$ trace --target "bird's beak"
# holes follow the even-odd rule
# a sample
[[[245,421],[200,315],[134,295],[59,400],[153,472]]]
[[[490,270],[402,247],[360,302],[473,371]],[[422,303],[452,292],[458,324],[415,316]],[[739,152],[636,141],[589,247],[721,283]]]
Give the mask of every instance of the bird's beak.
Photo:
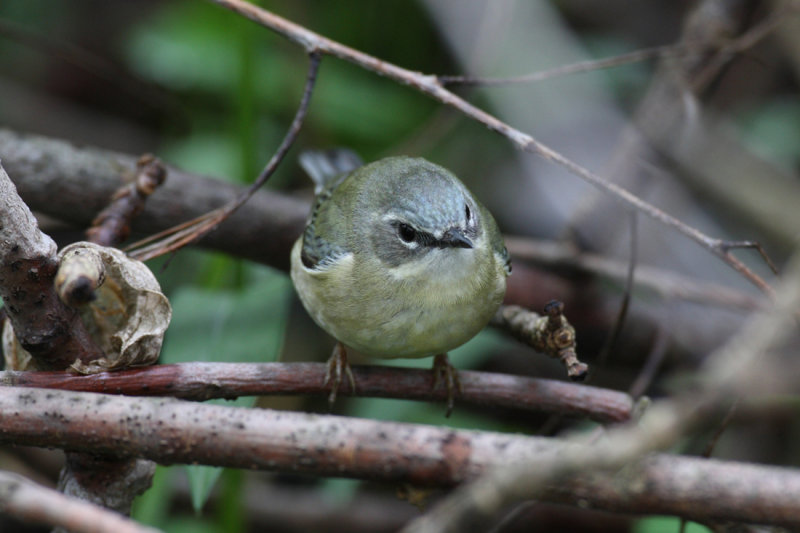
[[[444,233],[441,240],[448,246],[462,248],[473,248],[473,243],[459,228],[451,228]]]

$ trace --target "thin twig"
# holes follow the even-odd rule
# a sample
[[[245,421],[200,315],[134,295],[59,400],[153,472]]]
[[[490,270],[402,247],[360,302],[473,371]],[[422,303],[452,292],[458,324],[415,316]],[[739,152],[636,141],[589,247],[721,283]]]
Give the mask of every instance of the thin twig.
[[[147,198],[165,181],[167,174],[166,168],[159,159],[150,154],[144,154],[137,162],[137,171],[133,180],[116,191],[112,197],[108,206],[95,217],[90,228],[86,232],[87,240],[105,246],[117,246],[128,238],[130,234],[132,220],[142,212]]]
[[[686,43],[677,45],[667,45],[642,49],[620,55],[594,60],[582,61],[524,75],[507,77],[497,77],[493,78],[463,75],[439,75],[437,78],[442,85],[469,85],[492,86],[516,84],[536,82],[551,78],[609,68],[646,60],[681,55],[690,50]]]
[[[606,338],[597,358],[597,366],[604,366],[622,331],[628,312],[634,286],[635,272],[637,264],[638,248],[638,217],[636,212],[631,211],[629,214],[630,224],[630,253],[627,272],[623,293],[623,298],[615,320],[613,328],[610,334]]]
[[[709,84],[712,79],[720,69],[724,65],[736,54],[740,53],[754,46],[773,32],[787,17],[796,13],[800,7],[800,1],[792,0],[777,8],[768,16],[734,40],[720,46],[717,54],[695,78],[692,85],[695,89]]]
[[[722,421],[718,425],[714,433],[710,439],[702,453],[702,457],[708,458],[712,456],[713,451],[717,443],[724,432],[729,426],[733,419],[738,407],[739,400],[737,398],[731,405]]]
[[[4,514],[27,521],[65,529],[75,533],[156,533],[156,529],[141,525],[117,513],[78,499],[66,496],[54,490],[37,484],[21,476],[0,470],[0,508]]]
[[[289,129],[276,152],[251,186],[244,191],[234,200],[223,206],[197,218],[133,244],[127,249],[132,257],[144,261],[169,253],[198,240],[218,226],[247,201],[272,175],[294,142],[302,127],[309,106],[321,60],[321,54],[311,49],[309,53],[309,67],[301,101]]]
[[[668,324],[659,323],[655,336],[655,340],[639,373],[629,389],[629,393],[633,399],[639,399],[648,389],[659,369],[667,352],[670,337]]]
[[[650,217],[679,232],[703,246],[733,268],[770,297],[775,297],[771,287],[759,276],[730,254],[724,251],[726,241],[711,237],[657,208],[627,190],[574,162],[565,156],[459,97],[445,88],[436,76],[408,70],[322,36],[308,29],[243,0],[210,0],[278,33],[307,50],[332,55],[409,86],[447,105],[454,107],[470,118],[482,123],[490,129],[506,137],[521,150],[534,153],[565,168],[572,173]]]
[[[598,275],[610,279],[624,282],[628,275],[629,266],[615,259],[578,250],[572,245],[509,235],[504,235],[504,241],[514,261],[525,260],[546,268],[563,272],[571,270],[584,274]],[[636,271],[635,288],[651,290],[667,299],[681,299],[698,303],[751,310],[763,309],[768,302],[736,289],[680,275],[674,272],[646,265],[638,265]]]
[[[257,395],[329,394],[329,387],[323,383],[327,366],[321,363],[184,363],[85,375],[63,372],[0,372],[0,386],[31,387],[142,396],[171,396],[184,399],[201,400]],[[630,419],[633,406],[632,398],[621,392],[559,381],[472,371],[459,371],[462,390],[459,395],[459,402],[527,410],[560,413],[564,415],[585,417],[602,422],[621,422]],[[443,388],[433,389],[433,375],[429,370],[356,365],[351,368],[357,385],[357,395],[364,397],[385,397],[411,400],[444,401],[447,393]],[[354,395],[349,386],[342,386],[338,394],[348,396]]]

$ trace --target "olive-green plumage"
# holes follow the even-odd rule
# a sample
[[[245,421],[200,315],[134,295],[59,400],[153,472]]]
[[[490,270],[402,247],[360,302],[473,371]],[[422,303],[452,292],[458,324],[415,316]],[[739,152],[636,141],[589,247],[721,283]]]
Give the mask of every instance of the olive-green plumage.
[[[420,158],[390,157],[352,170],[359,161],[350,152],[304,154],[303,164],[317,183],[317,195],[306,230],[294,245],[291,257],[291,274],[302,303],[318,325],[342,343],[367,355],[384,358],[429,356],[447,352],[469,340],[486,325],[502,301],[510,266],[500,233],[492,216],[450,171]]]

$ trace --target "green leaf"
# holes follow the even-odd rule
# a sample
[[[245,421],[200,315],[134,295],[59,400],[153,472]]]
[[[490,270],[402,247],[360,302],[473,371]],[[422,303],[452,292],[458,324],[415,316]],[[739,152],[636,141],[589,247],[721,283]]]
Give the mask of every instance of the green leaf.
[[[669,517],[659,516],[642,519],[636,522],[632,530],[633,533],[675,533],[679,531],[680,519],[676,517]],[[694,522],[688,522],[685,529],[685,533],[711,533],[711,530],[701,525]]]
[[[284,275],[266,269],[258,282],[240,291],[187,288],[179,289],[172,301],[173,309],[173,319],[165,340],[161,363],[172,363],[198,361],[260,362],[274,361],[278,358],[285,330],[291,286],[289,279]],[[194,509],[199,512],[223,469],[190,464],[187,468]],[[243,397],[232,401],[212,399],[212,403],[250,407],[256,400],[251,397]]]
[[[168,516],[168,510],[172,485],[173,469],[169,467],[157,466],[152,482],[151,488],[135,500],[132,507],[131,517],[135,520],[140,523],[157,527],[164,523]]]

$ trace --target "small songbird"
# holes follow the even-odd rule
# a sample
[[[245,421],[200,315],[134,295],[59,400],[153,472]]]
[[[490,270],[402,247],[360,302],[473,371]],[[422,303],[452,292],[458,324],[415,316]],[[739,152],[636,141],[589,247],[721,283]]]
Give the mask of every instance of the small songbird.
[[[325,152],[303,152],[300,163],[316,184],[314,204],[304,233],[294,244],[291,255],[291,276],[302,303],[318,325],[338,341],[329,362],[326,384],[332,380],[331,402],[345,372],[355,392],[355,384],[346,359],[345,345],[368,356],[380,358],[417,358],[434,356],[435,388],[444,377],[448,394],[448,413],[452,410],[454,389],[460,389],[457,373],[447,358],[446,352],[467,342],[485,327],[503,300],[511,262],[495,220],[453,173],[422,158],[390,157],[366,165],[352,152],[345,149]]]

